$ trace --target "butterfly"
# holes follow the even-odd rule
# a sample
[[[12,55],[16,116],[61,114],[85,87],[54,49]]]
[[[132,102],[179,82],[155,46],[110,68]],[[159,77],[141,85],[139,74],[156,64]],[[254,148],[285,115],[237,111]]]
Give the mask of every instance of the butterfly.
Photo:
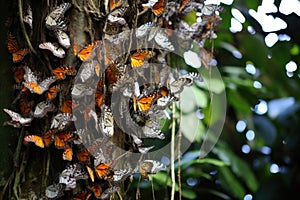
[[[71,199],[74,200],[89,200],[92,194],[93,193],[88,193],[85,191],[83,191],[80,193],[75,194],[75,196]]]
[[[9,124],[15,126],[13,127],[29,126],[31,122],[34,119],[30,117],[29,118],[25,118],[20,115],[20,114],[5,108],[3,109],[11,118],[11,122],[10,120]]]
[[[98,199],[100,199],[102,193],[102,189],[100,185],[101,184],[93,184],[92,186],[88,186],[88,190],[89,189],[93,192],[94,196]]]
[[[63,31],[58,29],[59,30],[55,30],[54,32],[56,36],[58,39],[59,44],[63,46],[63,47],[67,49],[69,48],[71,44],[70,43],[70,39],[66,32]]]
[[[135,32],[137,38],[141,39],[141,38],[145,37],[150,30],[155,24],[154,22],[148,22],[138,27]]]
[[[83,163],[87,163],[91,154],[90,153],[87,149],[82,149],[77,152],[77,157],[79,161]]]
[[[152,51],[139,51],[135,53],[131,56],[131,66],[134,67],[138,67],[142,66],[145,62],[145,59],[147,59],[152,57],[156,54]]]
[[[66,147],[68,142],[71,141],[71,140],[76,138],[75,134],[70,132],[63,132],[55,134],[54,140],[54,144],[56,148],[64,148]]]
[[[79,106],[79,104],[78,104],[73,101],[69,99],[67,100],[65,100],[60,110],[61,112],[66,113],[72,114],[72,110]]]
[[[65,57],[65,53],[64,49],[60,47],[57,43],[45,42],[40,44],[39,43],[39,48],[41,49],[50,50],[48,51],[52,52],[53,55],[59,58],[63,58]]]
[[[18,83],[19,83],[24,79],[25,71],[23,67],[24,66],[21,66],[17,68],[14,70],[14,78],[17,84]]]
[[[179,12],[181,12],[189,2],[189,0],[182,0],[179,8]]]
[[[73,154],[73,150],[72,150],[71,146],[67,145],[66,146],[63,153],[63,160],[72,161]]]
[[[132,174],[132,170],[130,169],[118,169],[120,170],[115,170],[113,174],[113,182],[115,183],[119,183],[123,181]]]
[[[48,90],[49,86],[57,80],[55,76],[53,76],[46,78],[46,79],[39,83],[36,82],[38,81],[29,82],[25,82],[23,83],[25,87],[29,89],[31,92],[32,93],[41,94]]]
[[[100,41],[97,41],[92,43],[88,45],[83,48],[78,52],[78,49],[76,40],[74,40],[73,48],[74,54],[75,55],[82,61],[85,61],[91,58],[92,57],[94,48],[100,44]]]
[[[101,119],[100,122],[101,129],[103,133],[106,137],[112,137],[114,133],[114,122],[113,115],[111,110],[108,106],[104,105],[102,107]]]
[[[164,11],[164,0],[158,0],[152,7],[152,12],[157,16],[161,15]]]
[[[101,77],[98,82],[97,87],[95,94],[95,103],[97,107],[98,105],[99,109],[103,103],[104,97],[104,93],[105,91],[103,78]]]
[[[195,73],[191,72],[193,73],[188,73],[179,77],[177,80],[174,80],[169,83],[170,92],[173,94],[181,93],[184,88],[184,86],[191,86],[193,84],[194,80],[198,80],[200,79],[200,75],[197,73]]]
[[[34,103],[33,101],[29,101],[25,96],[25,98],[21,98],[19,101],[19,105],[20,111],[22,116],[26,117],[30,116],[28,115],[31,114],[32,106],[33,108]]]
[[[26,9],[27,13],[28,14],[23,17],[23,21],[28,24],[31,29],[32,29],[32,18],[33,20],[32,14],[32,10],[30,5],[27,5],[27,11]]]
[[[24,141],[27,142],[32,142],[37,146],[41,148],[44,148],[45,145],[44,144],[42,137],[37,135],[28,135],[24,137]]]
[[[113,187],[110,187],[105,190],[104,191],[101,196],[100,198],[102,199],[106,199],[109,198],[110,195],[116,192],[119,192],[120,191],[120,187],[116,186],[111,186]]]
[[[50,185],[46,188],[45,193],[46,197],[52,199],[57,199],[63,196],[64,194],[64,190],[66,189],[66,185],[61,183],[59,183],[57,184]]]
[[[71,93],[72,97],[76,98],[80,98],[80,97],[92,95],[94,93],[93,89],[86,84],[82,84],[78,83],[79,84],[74,84],[73,89],[72,87],[72,91]]]
[[[21,62],[24,58],[30,51],[28,48],[19,49],[19,48],[18,44],[14,36],[10,33],[8,35],[8,41],[7,46],[9,53],[12,53],[13,62],[16,63]]]
[[[171,51],[174,51],[175,49],[171,42],[170,43],[168,35],[163,31],[165,30],[158,30],[155,35],[154,38],[155,41],[157,45],[158,45],[164,49]],[[150,36],[149,37],[150,39]]]
[[[87,171],[92,182],[94,182],[95,178],[94,173],[92,169],[92,167],[91,169],[88,165],[87,167],[86,165]]]
[[[106,176],[110,171],[110,169],[112,162],[108,162],[110,163],[101,163],[96,166],[95,169],[96,174],[99,179],[102,179],[106,177]]]
[[[62,19],[66,11],[71,7],[71,3],[63,3],[58,6],[51,12],[48,14],[45,20],[46,20],[46,27],[50,30],[55,30],[59,29],[60,30],[64,30],[66,29],[66,25]]]
[[[43,136],[43,140],[44,144],[46,147],[50,146],[50,144],[54,141],[53,134],[54,136],[54,131],[52,130],[50,130],[46,132]]]
[[[73,115],[69,113],[58,113],[52,120],[51,124],[50,129],[55,129],[62,130],[71,122],[76,120],[77,118]]]
[[[56,69],[52,70],[52,72],[57,78],[57,80],[62,80],[66,78],[66,74],[67,75],[73,76],[76,75],[77,72],[75,68],[71,66],[64,66],[66,67],[62,67],[54,68]]]
[[[110,11],[114,10],[116,8],[121,6],[122,4],[122,0],[109,0],[109,7]]]
[[[162,140],[166,138],[165,137],[163,133],[161,132],[160,127],[160,123],[155,119],[149,119],[148,121],[147,119],[145,124],[142,128],[144,135],[148,138],[157,138]]]
[[[106,80],[109,84],[113,84],[117,82],[121,75],[121,74],[116,64],[114,63],[110,64],[106,69],[105,72],[105,76]]]
[[[56,110],[56,108],[54,104],[50,102],[46,101],[41,101],[43,102],[38,103],[35,108],[35,110],[33,114],[33,116],[37,118],[41,118],[45,116],[48,112],[52,112]]]
[[[164,165],[157,161],[153,160],[145,160],[141,162],[140,161],[139,168],[139,172],[142,178],[145,179],[149,180],[148,174],[154,174],[161,170],[165,170],[167,168]]]
[[[60,90],[60,86],[59,85],[55,85],[55,86],[50,87],[47,92],[47,97],[48,101],[53,100],[55,97],[56,99],[57,94]]]

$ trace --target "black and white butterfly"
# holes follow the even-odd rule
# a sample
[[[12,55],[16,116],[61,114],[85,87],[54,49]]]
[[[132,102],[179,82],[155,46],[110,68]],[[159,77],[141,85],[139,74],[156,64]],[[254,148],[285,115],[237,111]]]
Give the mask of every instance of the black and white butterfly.
[[[66,30],[66,25],[64,21],[63,20],[64,15],[67,10],[71,7],[71,3],[62,3],[51,12],[47,15],[46,20],[46,27],[50,30],[58,30],[56,29],[62,30]]]
[[[11,125],[17,128],[18,128],[22,126],[29,126],[31,122],[34,119],[30,117],[29,118],[25,118],[21,116],[22,115],[18,113],[5,108],[3,110],[11,117],[11,121],[10,121],[6,124]]]

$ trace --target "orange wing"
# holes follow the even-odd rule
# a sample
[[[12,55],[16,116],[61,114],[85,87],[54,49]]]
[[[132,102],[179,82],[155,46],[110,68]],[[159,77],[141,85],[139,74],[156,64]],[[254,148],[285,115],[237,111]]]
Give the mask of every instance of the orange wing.
[[[47,92],[47,96],[48,100],[52,100],[56,97],[58,92],[59,92],[60,88],[59,85],[55,85],[55,86],[49,88]]]
[[[14,72],[14,78],[17,83],[19,83],[23,80],[25,72],[24,68],[21,66],[17,68]]]
[[[148,97],[144,97],[138,100],[137,103],[138,107],[140,111],[148,111],[151,107],[154,100],[154,96],[150,96]]]
[[[100,164],[96,166],[95,170],[96,174],[100,179],[105,177],[108,173],[110,169],[111,163],[108,163],[104,164]]]
[[[25,82],[24,85],[26,85],[27,88],[30,88],[35,92],[33,93],[40,94],[42,93],[42,91],[40,87],[37,83],[31,82]]]
[[[180,3],[179,11],[181,12],[185,6],[186,6],[189,1],[190,0],[182,0],[181,5]]]
[[[44,144],[46,147],[50,146],[50,145],[53,141],[53,132],[54,131],[50,130],[44,134],[43,138]]]
[[[154,56],[154,52],[152,51],[140,51],[142,52],[137,52],[132,55],[131,58],[131,66],[134,67],[138,67],[142,66],[145,62],[145,59],[149,58],[153,56]]]
[[[80,60],[83,61],[87,60],[88,59],[92,56],[93,49],[95,45],[93,42],[92,44],[90,44],[82,49],[81,49],[77,55]]]
[[[61,112],[66,113],[72,114],[72,110],[80,105],[76,103],[71,100],[65,100],[61,109]]]
[[[65,145],[66,147],[68,141],[74,137],[74,134],[73,133],[69,133],[61,132],[63,133],[59,133],[55,135],[55,137],[54,141],[55,147],[60,148],[65,148]]]
[[[103,104],[104,94],[103,96],[104,92],[104,84],[102,76],[99,80],[97,85],[97,89],[95,95],[95,102],[98,107],[99,107]]]
[[[109,3],[110,11],[111,11],[118,7],[122,5],[122,1],[120,0],[110,0]]]
[[[30,52],[28,48],[25,48],[21,49],[17,51],[12,54],[13,58],[13,62],[16,63],[17,63],[23,60],[26,55]]]
[[[35,143],[35,145],[39,147],[44,148],[44,143],[42,137],[35,135],[28,135],[24,137],[24,141],[27,142],[31,142]]]
[[[92,181],[93,183],[95,178],[93,170],[88,166],[86,166],[87,170]]]
[[[82,150],[78,152],[77,153],[77,157],[80,162],[87,163],[90,156],[90,155],[89,151],[85,149],[86,150]]]
[[[105,76],[106,80],[110,83],[108,84],[112,84],[116,83],[119,77],[120,72],[119,71],[115,63],[113,63],[109,65],[105,71]]]
[[[66,67],[59,67],[57,68],[53,70],[52,69],[53,74],[57,77],[57,80],[62,80],[66,78],[66,75],[68,71],[68,68]]]
[[[159,1],[155,3],[152,8],[153,13],[157,16],[163,13],[164,11],[164,0],[157,0]]]
[[[13,53],[18,51],[19,49],[18,44],[14,36],[10,33],[8,35],[8,41],[7,46],[9,53]]]
[[[20,99],[19,105],[22,116],[27,117],[28,117],[30,112],[31,112],[33,106],[33,102],[29,102],[27,98],[24,98]]]
[[[86,191],[82,191],[84,192],[78,193],[71,199],[74,200],[89,200],[92,194],[93,193],[87,193]]]
[[[63,155],[63,160],[73,161],[72,160],[73,152],[71,147],[70,147],[68,144],[64,150]]]
[[[101,197],[102,191],[100,184],[97,184],[93,185],[89,187],[88,187],[94,194],[97,199],[99,199]]]

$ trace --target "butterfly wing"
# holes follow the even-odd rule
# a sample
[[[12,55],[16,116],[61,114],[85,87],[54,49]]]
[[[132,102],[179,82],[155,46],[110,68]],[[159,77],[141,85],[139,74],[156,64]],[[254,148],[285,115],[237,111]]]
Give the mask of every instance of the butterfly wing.
[[[102,164],[97,165],[95,169],[96,175],[99,176],[97,177],[101,179],[105,177],[108,173],[109,172],[111,163],[104,163],[106,164],[100,163]]]
[[[63,155],[63,160],[72,161],[73,152],[72,148],[68,145],[67,145],[64,150]]]
[[[42,81],[39,85],[41,89],[40,93],[37,94],[41,94],[43,93],[50,88],[48,87],[57,80],[56,76],[52,76],[50,77],[49,77]]]
[[[108,106],[104,105],[103,108],[103,110],[101,118],[101,122],[102,131],[106,137],[112,137],[114,133],[114,121],[112,112]]]
[[[11,53],[15,52],[19,50],[18,44],[14,36],[10,33],[8,35],[8,39],[7,48],[9,52],[10,53]]]
[[[85,61],[89,59],[90,58],[91,58],[93,50],[93,49],[95,45],[94,43],[88,45],[87,46],[80,50],[78,54],[77,55],[77,56],[81,61]]]
[[[47,92],[47,98],[48,100],[52,100],[56,97],[58,92],[59,92],[60,88],[59,85],[55,85],[55,86],[49,88]]]
[[[16,63],[21,62],[28,53],[30,52],[28,48],[24,48],[22,49],[21,49],[17,51],[12,54],[13,58],[13,62]]]
[[[152,9],[153,13],[157,16],[161,15],[164,11],[164,0],[158,0],[152,7]]]
[[[44,143],[42,137],[35,135],[28,135],[24,137],[24,141],[27,142],[31,142],[35,143],[35,145],[39,147],[44,148]]]
[[[92,169],[93,168],[91,168],[88,166],[86,166],[89,176],[92,182],[94,182],[95,178],[94,173]]]

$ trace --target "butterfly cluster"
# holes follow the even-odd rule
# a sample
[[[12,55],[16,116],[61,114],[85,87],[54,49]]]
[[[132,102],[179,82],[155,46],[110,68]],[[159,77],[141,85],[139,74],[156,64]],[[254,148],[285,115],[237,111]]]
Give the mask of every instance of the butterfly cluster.
[[[52,199],[72,197],[72,199],[106,199],[119,192],[122,184],[129,180],[134,174],[139,173],[143,179],[149,179],[149,175],[166,169],[165,165],[158,161],[147,157],[147,154],[157,147],[151,141],[166,141],[169,135],[161,130],[161,121],[171,119],[169,107],[180,100],[180,94],[185,88],[193,85],[195,81],[201,81],[200,74],[193,72],[175,70],[170,61],[171,53],[189,51],[193,47],[202,51],[201,58],[204,66],[209,67],[211,60],[210,53],[203,48],[205,40],[215,36],[214,29],[220,19],[217,14],[220,8],[213,5],[206,5],[203,1],[183,0],[178,3],[174,1],[157,0],[141,1],[111,0],[101,1],[103,5],[95,5],[93,1],[87,0],[83,7],[67,2],[61,3],[51,8],[43,21],[45,41],[38,44],[38,54],[47,61],[48,72],[32,64],[32,60],[25,58],[31,56],[29,48],[19,48],[17,41],[13,35],[9,32],[7,48],[16,66],[14,77],[18,94],[11,109],[3,109],[11,118],[6,124],[24,130],[23,144],[29,148],[51,149],[58,152],[63,165],[55,174],[51,185],[46,188],[43,195],[43,199]],[[91,26],[100,22],[101,26],[92,27],[100,33],[84,41],[76,35],[77,27],[72,27],[72,20],[67,18],[73,10],[87,14],[91,19]],[[32,8],[28,4],[23,19],[31,30],[34,23]],[[183,19],[192,12],[198,13],[199,20],[193,24],[187,24]],[[190,44],[195,41],[196,47]]]

